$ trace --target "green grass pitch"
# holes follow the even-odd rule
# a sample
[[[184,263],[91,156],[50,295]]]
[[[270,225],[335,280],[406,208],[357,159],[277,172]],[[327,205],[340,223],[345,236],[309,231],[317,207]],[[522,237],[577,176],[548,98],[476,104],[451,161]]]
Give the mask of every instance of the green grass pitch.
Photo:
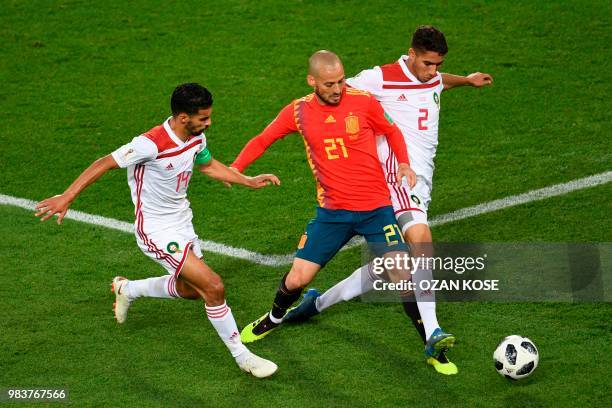
[[[436,24],[446,35],[450,49],[442,70],[450,73],[490,72],[496,83],[485,90],[457,89],[442,94],[441,130],[431,212],[434,217],[464,207],[611,170],[609,49],[612,10],[606,1],[502,1],[498,2],[310,1],[135,2],[29,1],[4,0],[0,9],[0,193],[35,200],[62,192],[87,164],[167,118],[169,95],[178,82],[197,81],[208,87],[215,97],[213,125],[207,135],[213,155],[226,163],[292,99],[310,92],[305,82],[306,58],[319,48],[338,52],[349,76],[369,67],[393,61],[407,51],[410,34],[418,24]],[[0,343],[0,387],[64,387],[70,390],[70,404],[76,406],[548,406],[603,406],[610,398],[610,303],[439,303],[438,319],[460,339],[451,356],[461,370],[458,376],[444,378],[425,365],[419,340],[398,304],[342,303],[306,325],[283,328],[252,347],[253,351],[278,363],[279,373],[260,382],[240,372],[210,326],[199,302],[140,300],[133,305],[126,325],[115,324],[108,282],[119,273],[135,279],[163,274],[164,270],[141,255],[131,235],[68,220],[61,228],[50,222],[41,224],[23,209],[0,205]],[[271,148],[248,172],[275,172],[283,186],[259,191],[225,187],[203,177],[194,177],[190,187],[195,229],[204,238],[269,254],[291,253],[314,208],[314,186],[299,137],[291,136]],[[443,242],[612,242],[612,186],[607,184],[433,228],[434,239]],[[209,253],[207,262],[225,278],[228,301],[240,326],[250,322],[268,308],[284,268],[268,267]],[[493,369],[492,353],[500,338],[516,332],[532,338],[541,351],[540,365],[532,376],[515,384],[504,380]],[[72,208],[131,222],[134,216],[124,171],[114,171],[84,192]],[[323,290],[352,271],[360,263],[358,249],[341,252],[312,283]]]

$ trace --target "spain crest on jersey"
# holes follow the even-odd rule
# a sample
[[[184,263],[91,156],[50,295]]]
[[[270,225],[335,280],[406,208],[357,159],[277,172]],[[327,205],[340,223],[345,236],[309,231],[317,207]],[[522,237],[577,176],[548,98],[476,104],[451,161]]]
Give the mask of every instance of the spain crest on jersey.
[[[358,133],[360,129],[359,124],[359,119],[357,116],[351,115],[346,117],[345,116],[346,133],[350,134],[354,134]]]

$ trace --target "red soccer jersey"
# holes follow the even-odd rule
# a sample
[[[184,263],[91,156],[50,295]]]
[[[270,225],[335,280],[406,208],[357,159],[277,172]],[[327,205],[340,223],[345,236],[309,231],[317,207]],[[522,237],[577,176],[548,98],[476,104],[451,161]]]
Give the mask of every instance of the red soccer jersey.
[[[241,172],[250,164],[262,155],[271,144],[291,133],[299,132],[304,140],[307,158],[317,183],[317,199],[320,206],[329,209],[342,209],[356,211],[369,211],[383,206],[390,205],[389,192],[377,154],[375,135],[385,134],[400,163],[408,163],[408,155],[403,136],[397,127],[387,119],[379,102],[367,92],[349,88],[344,88],[341,102],[336,106],[320,104],[314,94],[295,100],[284,108],[270,125],[260,134],[248,142],[232,165]]]

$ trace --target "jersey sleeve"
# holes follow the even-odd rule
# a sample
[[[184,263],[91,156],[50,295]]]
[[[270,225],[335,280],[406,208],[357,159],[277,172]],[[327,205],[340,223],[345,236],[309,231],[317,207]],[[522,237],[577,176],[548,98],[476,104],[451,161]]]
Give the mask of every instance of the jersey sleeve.
[[[370,97],[370,103],[368,111],[368,120],[375,132],[375,134],[384,134],[397,158],[399,163],[409,163],[409,159],[407,147],[403,136],[400,130],[394,123],[390,116],[384,111],[381,105],[374,97]]]
[[[153,159],[157,156],[158,152],[156,144],[148,138],[142,135],[132,138],[132,141],[122,146],[113,152],[111,154],[119,166],[122,168],[148,161]]]
[[[377,98],[380,98],[382,91],[382,72],[376,68],[364,70],[360,72],[357,76],[347,79],[347,84],[352,87],[361,90],[367,91],[373,95]]]
[[[207,149],[208,148],[206,136],[204,135],[202,135],[202,142],[199,146],[198,149],[198,153],[199,153]]]
[[[294,102],[284,108],[277,116],[264,130],[264,131],[249,141],[242,150],[230,167],[235,168],[241,172],[262,155],[268,147],[278,140],[283,138],[287,135],[298,131],[295,121],[294,114]]]

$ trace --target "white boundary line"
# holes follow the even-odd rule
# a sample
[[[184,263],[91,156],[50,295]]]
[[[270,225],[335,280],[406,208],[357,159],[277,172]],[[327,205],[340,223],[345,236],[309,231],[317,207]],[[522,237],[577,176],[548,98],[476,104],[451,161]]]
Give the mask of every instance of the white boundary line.
[[[593,187],[611,182],[612,180],[612,171],[608,171],[591,176],[539,189],[529,191],[523,194],[515,195],[473,206],[468,207],[435,217],[428,221],[431,228],[438,226],[476,216],[523,204],[566,194],[578,190]],[[363,238],[357,237],[349,242],[343,249],[347,249],[364,243]]]
[[[545,199],[566,194],[573,191],[592,187],[608,183],[612,181],[612,171],[608,171],[599,174],[548,187],[530,191],[522,194],[512,196],[465,208],[446,214],[436,217],[429,224],[433,227],[479,215],[488,213],[514,206]]]
[[[607,171],[599,174],[547,187],[465,208],[433,218],[428,224],[433,227],[511,207],[556,196],[563,195],[573,191],[592,187],[612,182],[612,171]],[[206,251],[250,261],[258,264],[270,266],[282,266],[292,263],[293,253],[282,255],[265,255],[242,248],[236,248],[220,243],[202,240],[201,245]],[[133,224],[114,219],[70,209],[65,218],[83,222],[133,234],[134,230]],[[0,205],[11,205],[33,211],[36,202],[31,200],[0,194]],[[347,249],[360,244],[363,239],[354,239],[342,249]]]
[[[280,266],[290,264],[293,258],[293,254],[281,255],[265,255],[242,248],[237,248],[213,241],[201,240],[200,243],[206,251],[246,260],[263,265],[272,266]],[[92,214],[70,209],[64,219],[69,219],[103,227],[133,234],[134,230],[133,224],[127,222]],[[0,194],[0,205],[10,205],[33,211],[36,202],[31,200]],[[54,222],[52,219],[48,222]]]

